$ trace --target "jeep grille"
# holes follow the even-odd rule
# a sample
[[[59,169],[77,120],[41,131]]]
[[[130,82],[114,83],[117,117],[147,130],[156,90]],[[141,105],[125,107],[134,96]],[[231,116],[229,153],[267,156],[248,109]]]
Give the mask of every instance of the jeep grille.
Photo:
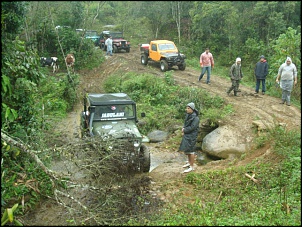
[[[127,45],[126,46],[126,41],[121,41],[121,47],[126,47]]]
[[[174,64],[175,65],[182,63],[183,63],[184,59],[182,57],[174,56],[175,57],[171,57],[168,59],[168,63]]]

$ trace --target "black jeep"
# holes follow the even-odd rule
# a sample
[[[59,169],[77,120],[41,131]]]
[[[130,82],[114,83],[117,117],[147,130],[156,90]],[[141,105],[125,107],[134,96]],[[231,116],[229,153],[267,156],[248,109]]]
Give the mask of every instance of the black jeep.
[[[150,168],[150,153],[148,148],[144,143],[149,142],[148,138],[140,133],[137,127],[136,123],[138,123],[136,112],[136,104],[126,93],[106,93],[104,94],[88,93],[84,99],[84,109],[81,114],[81,133],[82,137],[88,136],[98,138],[103,141],[116,141],[112,144],[108,145],[107,150],[114,151],[115,144],[123,144],[122,155],[123,162],[136,171],[141,172],[149,172]],[[142,117],[144,117],[145,113],[141,113]]]

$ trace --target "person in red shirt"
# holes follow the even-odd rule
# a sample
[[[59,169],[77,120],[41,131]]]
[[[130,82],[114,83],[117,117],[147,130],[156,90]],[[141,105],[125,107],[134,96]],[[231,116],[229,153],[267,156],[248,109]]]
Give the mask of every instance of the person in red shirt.
[[[207,71],[207,78],[206,83],[210,85],[210,83],[211,69],[214,68],[214,60],[213,55],[209,52],[209,48],[206,48],[204,52],[200,55],[200,65],[202,69],[201,71],[201,75],[199,76],[198,81],[200,81],[203,77],[206,71]]]

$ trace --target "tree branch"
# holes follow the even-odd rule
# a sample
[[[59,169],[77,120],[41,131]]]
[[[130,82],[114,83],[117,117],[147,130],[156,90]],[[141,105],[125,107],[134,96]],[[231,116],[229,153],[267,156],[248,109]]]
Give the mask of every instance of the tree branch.
[[[47,168],[35,153],[39,153],[38,151],[34,151],[30,150],[27,146],[15,140],[9,136],[1,130],[1,139],[8,143],[13,145],[21,149],[21,151],[22,151],[30,155],[34,160],[42,169],[45,173],[49,175],[52,179],[59,180],[59,174]],[[50,179],[52,182],[52,183],[54,187],[54,182]]]

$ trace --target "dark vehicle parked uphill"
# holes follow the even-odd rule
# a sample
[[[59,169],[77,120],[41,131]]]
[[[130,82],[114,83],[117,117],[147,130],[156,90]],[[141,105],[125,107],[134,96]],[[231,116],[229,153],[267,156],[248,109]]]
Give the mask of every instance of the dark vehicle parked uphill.
[[[105,43],[106,39],[110,36],[112,36],[112,41],[113,53],[121,52],[121,50],[125,50],[126,52],[130,52],[130,42],[125,39],[124,40],[123,34],[122,32],[112,31],[102,31],[99,37],[99,46],[102,50],[106,51],[107,47],[106,49]]]

